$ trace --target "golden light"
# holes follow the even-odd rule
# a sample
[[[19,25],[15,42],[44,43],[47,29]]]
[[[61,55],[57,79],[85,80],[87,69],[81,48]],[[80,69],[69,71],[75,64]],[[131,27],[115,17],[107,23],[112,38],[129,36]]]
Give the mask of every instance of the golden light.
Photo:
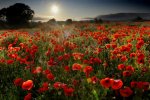
[[[57,14],[59,10],[58,6],[54,5],[52,5],[51,10],[52,13]]]

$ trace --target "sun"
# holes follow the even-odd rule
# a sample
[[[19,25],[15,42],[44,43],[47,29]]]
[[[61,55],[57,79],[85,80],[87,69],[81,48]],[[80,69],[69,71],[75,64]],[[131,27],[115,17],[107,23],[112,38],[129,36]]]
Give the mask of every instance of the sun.
[[[51,10],[52,13],[57,14],[59,10],[58,6],[56,5],[52,5]]]

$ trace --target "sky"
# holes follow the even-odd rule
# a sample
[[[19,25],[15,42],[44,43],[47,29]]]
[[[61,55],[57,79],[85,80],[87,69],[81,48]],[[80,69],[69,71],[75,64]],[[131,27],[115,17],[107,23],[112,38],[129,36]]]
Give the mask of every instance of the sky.
[[[0,0],[0,9],[4,7],[8,7],[16,3],[23,3],[30,6],[33,11],[34,9],[36,19],[50,18],[54,18],[57,20],[65,20],[69,18],[76,20],[79,20],[83,18],[91,18],[95,17],[99,15],[111,14],[116,13],[123,13],[127,12],[138,13],[149,13],[150,11],[150,0]],[[56,11],[52,11],[54,4],[56,9],[57,8],[57,13],[55,13]],[[54,10],[56,10],[55,8]]]

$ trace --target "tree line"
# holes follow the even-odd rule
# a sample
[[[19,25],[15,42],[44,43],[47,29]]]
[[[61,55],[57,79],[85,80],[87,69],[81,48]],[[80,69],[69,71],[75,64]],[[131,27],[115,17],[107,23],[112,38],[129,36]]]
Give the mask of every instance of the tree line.
[[[13,25],[17,24],[18,25],[25,24],[29,22],[31,19],[32,21],[32,19],[34,15],[34,11],[27,5],[21,3],[17,3],[13,5],[8,7],[9,8],[4,8],[0,9],[0,18],[1,20],[5,20],[8,24]]]

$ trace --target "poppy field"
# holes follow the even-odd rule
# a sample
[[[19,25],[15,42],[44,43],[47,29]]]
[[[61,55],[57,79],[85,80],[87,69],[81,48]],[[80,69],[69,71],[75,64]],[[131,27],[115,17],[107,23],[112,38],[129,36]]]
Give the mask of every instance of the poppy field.
[[[3,100],[149,100],[150,96],[150,25],[149,27],[150,22],[135,22],[125,23],[118,22],[114,23],[75,23],[71,25],[60,26],[60,28],[55,28],[47,32],[43,32],[41,31],[32,33],[14,30],[6,30],[0,34],[0,99]]]

